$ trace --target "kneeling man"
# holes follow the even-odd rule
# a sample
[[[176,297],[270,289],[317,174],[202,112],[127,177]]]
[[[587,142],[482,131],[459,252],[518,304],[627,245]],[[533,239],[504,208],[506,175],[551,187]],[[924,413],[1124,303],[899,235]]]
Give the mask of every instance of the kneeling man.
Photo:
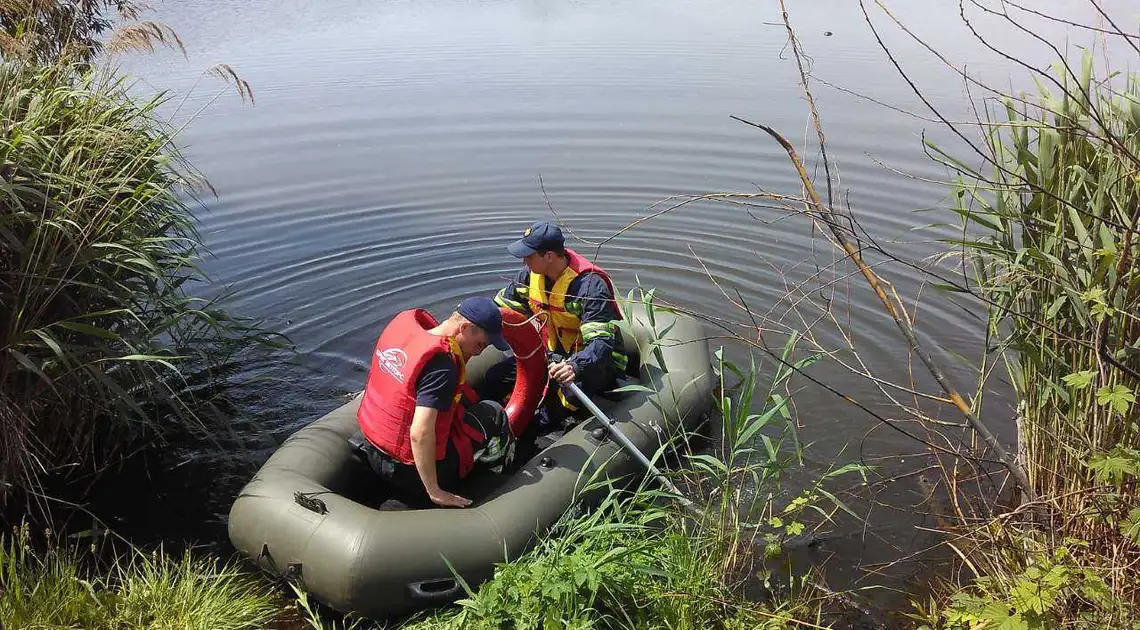
[[[448,318],[440,323],[424,309],[410,309],[399,314],[384,328],[373,354],[367,385],[357,414],[361,432],[368,442],[365,447],[370,465],[384,480],[413,497],[427,497],[434,504],[447,507],[467,507],[472,501],[452,492],[457,482],[471,471],[476,462],[497,463],[505,456],[510,436],[506,415],[498,402],[477,400],[475,393],[465,382],[465,362],[491,345],[503,351],[510,348],[502,336],[502,315],[492,299],[475,297],[464,300]]]

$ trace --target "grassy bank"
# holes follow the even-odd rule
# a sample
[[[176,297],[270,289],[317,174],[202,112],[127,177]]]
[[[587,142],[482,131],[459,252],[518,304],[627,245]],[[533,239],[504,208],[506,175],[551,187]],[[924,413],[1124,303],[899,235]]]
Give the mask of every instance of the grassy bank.
[[[595,512],[566,520],[534,551],[517,562],[498,567],[494,580],[461,602],[460,607],[408,625],[413,630],[460,628],[666,628],[670,629],[725,628],[787,628],[822,624],[821,599],[812,595],[810,586],[794,581],[778,596],[760,604],[745,597],[743,583],[754,577],[744,567],[757,562],[757,548],[738,544],[731,533],[704,525],[683,524],[683,518],[653,500],[655,492],[644,492],[629,498],[615,492]]]
[[[244,572],[235,564],[225,564],[211,558],[189,554],[174,557],[160,551],[152,553],[131,552],[106,565],[98,565],[97,556],[73,543],[61,543],[49,533],[33,548],[33,537],[25,525],[0,538],[0,626],[11,629],[80,628],[98,630],[168,629],[173,630],[250,630],[266,628],[279,616],[283,600],[260,579]]]

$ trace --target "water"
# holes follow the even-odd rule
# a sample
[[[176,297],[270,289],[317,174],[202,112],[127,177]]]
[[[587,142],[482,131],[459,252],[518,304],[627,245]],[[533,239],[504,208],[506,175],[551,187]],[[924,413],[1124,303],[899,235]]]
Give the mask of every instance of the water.
[[[798,192],[798,180],[782,149],[761,132],[728,118],[732,114],[773,126],[793,141],[813,166],[818,152],[776,2],[673,0],[321,0],[157,2],[154,17],[174,27],[186,44],[188,59],[173,53],[126,57],[124,65],[151,85],[176,91],[168,110],[183,124],[185,153],[219,191],[199,218],[211,257],[205,270],[237,291],[226,304],[240,313],[271,319],[300,349],[297,365],[264,366],[257,374],[279,378],[259,412],[268,432],[253,453],[208,452],[196,456],[223,471],[236,461],[243,476],[267,456],[273,443],[362,388],[370,349],[384,322],[402,309],[421,305],[441,315],[466,295],[492,295],[518,267],[504,246],[535,218],[554,219],[548,202],[576,236],[596,242],[661,207],[654,203],[671,196],[730,191]],[[833,309],[863,359],[881,378],[909,384],[908,353],[893,324],[857,276],[849,281],[829,246],[804,218],[778,211],[701,202],[678,208],[622,234],[598,250],[580,241],[571,245],[598,258],[621,287],[655,286],[670,303],[742,324],[751,319],[729,303],[721,289],[767,317],[764,338],[778,348],[785,327],[803,327],[785,292],[822,270],[822,282],[834,282]],[[955,221],[944,209],[946,171],[923,154],[923,134],[969,155],[941,126],[815,82],[814,87],[841,193],[868,232],[902,258],[920,261],[942,250],[934,240],[954,234],[952,225],[915,231],[917,225]],[[929,463],[924,448],[823,389],[809,387],[796,398],[796,409],[816,467],[856,460],[878,466],[867,486],[844,481],[839,489],[869,524],[840,524],[829,547],[829,577],[842,585],[903,584],[922,571],[919,563],[902,562],[880,576],[865,571],[907,556],[933,541],[915,525],[934,525],[914,476],[890,480]],[[814,77],[931,118],[876,44],[855,2],[822,0],[791,8]],[[935,295],[916,272],[898,265],[882,268],[907,301],[923,297],[916,323],[923,339],[967,391],[973,382],[952,353],[980,356],[979,321]],[[1026,75],[972,39],[952,1],[895,7],[901,20],[957,63],[998,86],[1032,87]],[[874,10],[872,21],[924,94],[950,120],[970,119],[969,96],[983,96]],[[891,418],[902,417],[874,384],[827,360],[812,367],[812,375]],[[1051,60],[1041,45],[971,8],[970,22],[1008,50],[1042,67]],[[218,61],[230,64],[254,88],[255,107],[201,72]],[[216,540],[234,483],[220,485],[193,535]],[[1054,0],[1033,5],[1093,24],[1097,18],[1090,8]],[[848,347],[835,325],[824,322],[814,327],[816,343],[829,350]],[[1058,23],[1022,19],[1044,37],[1088,40]],[[1010,414],[999,398],[986,408],[1000,435],[1011,438]],[[812,322],[820,313],[801,300],[802,318]],[[915,361],[917,384],[932,390]],[[942,419],[958,420],[952,409],[942,409]]]

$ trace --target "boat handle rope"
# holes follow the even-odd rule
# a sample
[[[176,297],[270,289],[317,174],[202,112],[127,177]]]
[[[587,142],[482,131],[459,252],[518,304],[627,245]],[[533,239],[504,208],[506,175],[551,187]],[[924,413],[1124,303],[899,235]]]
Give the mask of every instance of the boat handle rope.
[[[327,493],[329,491],[311,492],[307,492],[294,491],[294,502],[304,508],[319,514],[328,514],[328,509],[324,501],[316,497],[315,495]]]

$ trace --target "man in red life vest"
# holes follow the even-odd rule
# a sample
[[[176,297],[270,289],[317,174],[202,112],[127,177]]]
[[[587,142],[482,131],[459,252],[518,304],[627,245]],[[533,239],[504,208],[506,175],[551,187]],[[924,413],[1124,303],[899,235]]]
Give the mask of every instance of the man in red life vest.
[[[465,363],[491,345],[504,351],[510,348],[502,336],[502,318],[498,307],[488,298],[477,297],[465,299],[447,319],[440,323],[422,308],[401,312],[383,329],[373,354],[368,381],[358,412],[359,429],[368,442],[364,447],[370,465],[384,479],[413,498],[427,497],[434,504],[446,507],[467,507],[472,501],[452,492],[457,481],[469,473],[477,461],[495,463],[504,457],[510,437],[506,415],[498,402],[480,401],[465,381]]]
[[[542,221],[531,224],[519,238],[508,246],[509,253],[522,260],[525,266],[496,296],[495,303],[536,319],[541,324],[552,362],[549,368],[551,383],[548,397],[536,416],[536,424],[542,429],[558,428],[576,407],[558,385],[576,381],[585,394],[592,396],[613,387],[619,374],[627,371],[629,360],[621,351],[621,338],[617,323],[621,318],[611,280],[605,271],[571,249],[566,248],[563,234],[558,226]],[[514,360],[509,357],[488,370],[484,395],[499,401],[510,392],[514,381]]]

